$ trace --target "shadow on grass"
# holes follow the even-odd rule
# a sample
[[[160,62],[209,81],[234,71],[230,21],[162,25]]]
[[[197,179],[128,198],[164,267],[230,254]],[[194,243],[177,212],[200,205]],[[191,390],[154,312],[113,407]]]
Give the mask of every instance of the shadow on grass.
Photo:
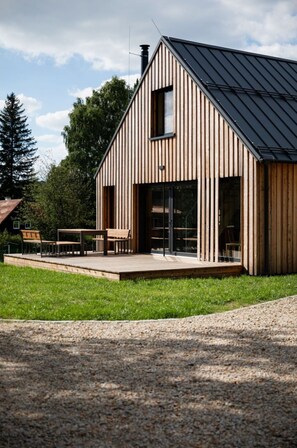
[[[21,447],[177,447],[297,447],[296,423],[297,413],[296,385],[292,380],[296,371],[296,347],[283,345],[277,332],[267,335],[265,331],[238,331],[213,327],[203,332],[184,333],[181,339],[163,337],[160,332],[157,338],[150,332],[138,338],[105,338],[89,336],[74,338],[62,329],[53,332],[35,322],[35,335],[21,328],[0,332],[1,384],[0,394],[1,412],[0,446],[12,448]],[[38,332],[38,342],[33,342]]]

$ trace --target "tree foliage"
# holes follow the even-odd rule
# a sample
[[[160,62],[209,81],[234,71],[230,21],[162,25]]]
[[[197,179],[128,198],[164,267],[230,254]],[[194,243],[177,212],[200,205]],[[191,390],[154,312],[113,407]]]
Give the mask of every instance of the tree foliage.
[[[41,230],[43,234],[48,238],[56,238],[56,228],[87,227],[92,227],[96,225],[93,219],[93,213],[88,209],[88,205],[89,198],[83,196],[85,192],[79,171],[74,166],[70,164],[68,160],[64,160],[58,166],[52,165],[47,176],[46,181],[37,183],[31,186],[27,191],[27,196],[28,200],[23,210],[23,214],[26,219],[30,221],[33,226]],[[29,199],[33,197],[33,202]]]
[[[105,83],[100,90],[94,90],[92,96],[87,98],[85,104],[80,98],[73,104],[73,110],[70,114],[70,124],[64,128],[63,134],[68,153],[69,161],[77,167],[81,172],[83,177],[92,179],[101,160],[128,104],[129,99],[132,91],[128,86],[125,81],[114,76],[111,81]]]
[[[28,192],[29,197],[33,197],[33,201],[28,201],[24,214],[25,218],[31,221],[33,225],[40,229],[47,238],[55,238],[56,228],[81,227],[95,227],[96,202],[95,183],[94,175],[127,106],[132,92],[124,80],[113,77],[111,81],[106,83],[99,91],[94,91],[91,97],[87,98],[85,102],[78,98],[74,105],[70,116],[70,124],[64,128],[63,136],[68,150],[68,156],[57,166],[51,166],[44,182],[36,183]]]
[[[94,175],[120,121],[127,106],[133,90],[129,88],[125,81],[114,76],[111,81],[105,83],[101,89],[93,91],[92,96],[88,97],[84,103],[80,98],[74,103],[72,112],[69,114],[70,120],[69,125],[64,128],[63,136],[68,152],[67,160],[68,166],[75,170],[78,176],[80,188],[80,198],[81,209],[88,210],[87,219],[95,223],[96,200],[95,183]]]
[[[22,197],[25,187],[34,180],[34,164],[37,158],[35,155],[37,149],[35,140],[31,135],[31,131],[28,126],[27,119],[23,105],[13,92],[7,97],[3,111],[0,112],[0,198],[7,196],[13,198],[17,198]]]

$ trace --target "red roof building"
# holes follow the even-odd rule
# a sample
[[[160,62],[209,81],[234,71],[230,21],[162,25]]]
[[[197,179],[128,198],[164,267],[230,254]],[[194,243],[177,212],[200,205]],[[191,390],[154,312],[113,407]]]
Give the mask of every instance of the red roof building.
[[[0,200],[0,231],[4,231],[6,228],[10,232],[19,231],[21,223],[18,214],[18,208],[22,201],[22,199],[8,199],[4,200]]]

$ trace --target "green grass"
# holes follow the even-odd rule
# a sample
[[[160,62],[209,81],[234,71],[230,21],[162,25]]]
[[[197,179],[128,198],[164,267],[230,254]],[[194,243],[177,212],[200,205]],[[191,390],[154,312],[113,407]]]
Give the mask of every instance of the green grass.
[[[32,268],[20,268],[0,263],[0,318],[55,320],[126,320],[171,318],[219,312],[297,294],[297,275],[266,277],[255,277],[243,276],[235,278],[212,279],[179,279],[145,280],[114,282],[75,274],[67,274]]]

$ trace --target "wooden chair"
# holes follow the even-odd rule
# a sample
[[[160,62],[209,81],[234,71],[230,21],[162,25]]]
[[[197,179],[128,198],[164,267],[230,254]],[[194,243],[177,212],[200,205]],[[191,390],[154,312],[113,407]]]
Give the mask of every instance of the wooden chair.
[[[120,253],[118,252],[124,253],[129,253],[130,249],[129,245],[131,240],[131,234],[130,229],[112,229],[108,228],[107,231],[107,241],[113,243],[114,250],[114,254]],[[100,236],[102,237],[97,237],[93,238],[94,243],[95,242],[102,242],[104,237]]]
[[[241,243],[237,241],[236,240],[234,230],[234,226],[227,226],[225,230],[225,234],[226,244],[225,242],[226,252],[227,256],[232,258],[232,251],[236,251],[234,250],[240,251],[241,249]]]
[[[26,253],[25,252],[25,249],[28,244],[33,245],[39,248],[41,257],[42,257],[43,253],[43,251],[46,247],[48,253],[54,253],[55,251],[55,241],[47,240],[43,240],[41,234],[42,233],[38,230],[20,230],[21,237],[22,241],[22,254]]]

